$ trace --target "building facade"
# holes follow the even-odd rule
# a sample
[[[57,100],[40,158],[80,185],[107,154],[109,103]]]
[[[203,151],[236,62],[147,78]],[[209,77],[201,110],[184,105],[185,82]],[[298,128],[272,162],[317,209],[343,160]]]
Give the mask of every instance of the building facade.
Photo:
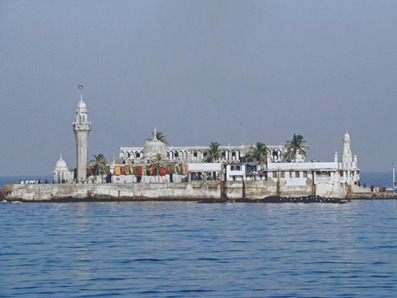
[[[154,158],[157,153],[160,153],[165,161],[187,163],[200,163],[204,162],[205,156],[209,146],[169,146],[156,139],[156,128],[154,131],[154,136],[152,140],[146,140],[144,147],[133,147],[121,146],[119,156],[117,163],[130,164],[139,164],[152,163]],[[246,162],[246,156],[252,145],[246,145],[234,146],[228,145],[219,147],[221,156],[217,162],[238,163]],[[281,162],[284,151],[284,147],[281,145],[272,145],[267,147],[269,148],[269,157],[272,162]]]

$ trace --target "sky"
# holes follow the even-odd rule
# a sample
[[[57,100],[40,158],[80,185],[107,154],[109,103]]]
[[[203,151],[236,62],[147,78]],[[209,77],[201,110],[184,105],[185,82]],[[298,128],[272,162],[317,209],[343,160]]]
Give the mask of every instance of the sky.
[[[214,140],[224,145],[252,144],[259,141],[271,145],[283,144],[296,133],[302,135],[309,145],[308,160],[332,161],[336,150],[341,157],[343,135],[347,130],[351,137],[352,152],[357,155],[361,172],[391,171],[393,161],[397,161],[397,139],[394,134],[397,106],[397,0],[289,0],[227,0],[137,0],[89,1],[85,0],[29,1],[0,0],[0,176],[27,175],[50,175],[61,153],[69,167],[75,167],[75,142],[72,126],[79,97],[78,83],[84,86],[83,93],[92,127],[89,137],[89,160],[94,154],[103,153],[109,161],[119,155],[120,146],[142,146],[155,127],[166,136],[170,144],[175,146],[208,145]]]

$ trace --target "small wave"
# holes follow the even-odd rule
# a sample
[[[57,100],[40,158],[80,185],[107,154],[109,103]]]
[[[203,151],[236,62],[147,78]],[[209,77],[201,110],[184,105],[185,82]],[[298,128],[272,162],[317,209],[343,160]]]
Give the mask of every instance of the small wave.
[[[163,259],[151,258],[137,258],[139,259],[134,259],[131,261],[136,262],[160,262],[164,261]]]

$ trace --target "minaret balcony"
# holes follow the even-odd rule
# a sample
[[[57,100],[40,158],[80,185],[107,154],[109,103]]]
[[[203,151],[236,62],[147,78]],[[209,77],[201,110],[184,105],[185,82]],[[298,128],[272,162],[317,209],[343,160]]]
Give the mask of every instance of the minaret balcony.
[[[82,123],[78,123],[74,122],[73,125],[73,129],[76,131],[90,131],[91,129],[91,122]]]

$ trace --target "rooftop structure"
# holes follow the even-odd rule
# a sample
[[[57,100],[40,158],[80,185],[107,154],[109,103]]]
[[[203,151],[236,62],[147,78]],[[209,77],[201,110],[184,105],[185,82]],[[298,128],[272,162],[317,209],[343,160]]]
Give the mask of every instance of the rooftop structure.
[[[158,152],[163,156],[164,160],[176,162],[193,163],[202,163],[204,160],[208,146],[169,146],[160,141],[156,137],[156,128],[155,130],[153,139],[146,141],[144,146],[136,146],[132,147],[126,146],[121,146],[118,160],[115,162],[126,164],[134,164],[149,163],[153,162],[154,157]],[[237,163],[246,162],[246,155],[252,145],[244,145],[234,146],[229,145],[225,146],[219,146],[221,156],[219,161]],[[269,145],[269,156],[272,162],[281,162],[284,151],[283,145]]]

